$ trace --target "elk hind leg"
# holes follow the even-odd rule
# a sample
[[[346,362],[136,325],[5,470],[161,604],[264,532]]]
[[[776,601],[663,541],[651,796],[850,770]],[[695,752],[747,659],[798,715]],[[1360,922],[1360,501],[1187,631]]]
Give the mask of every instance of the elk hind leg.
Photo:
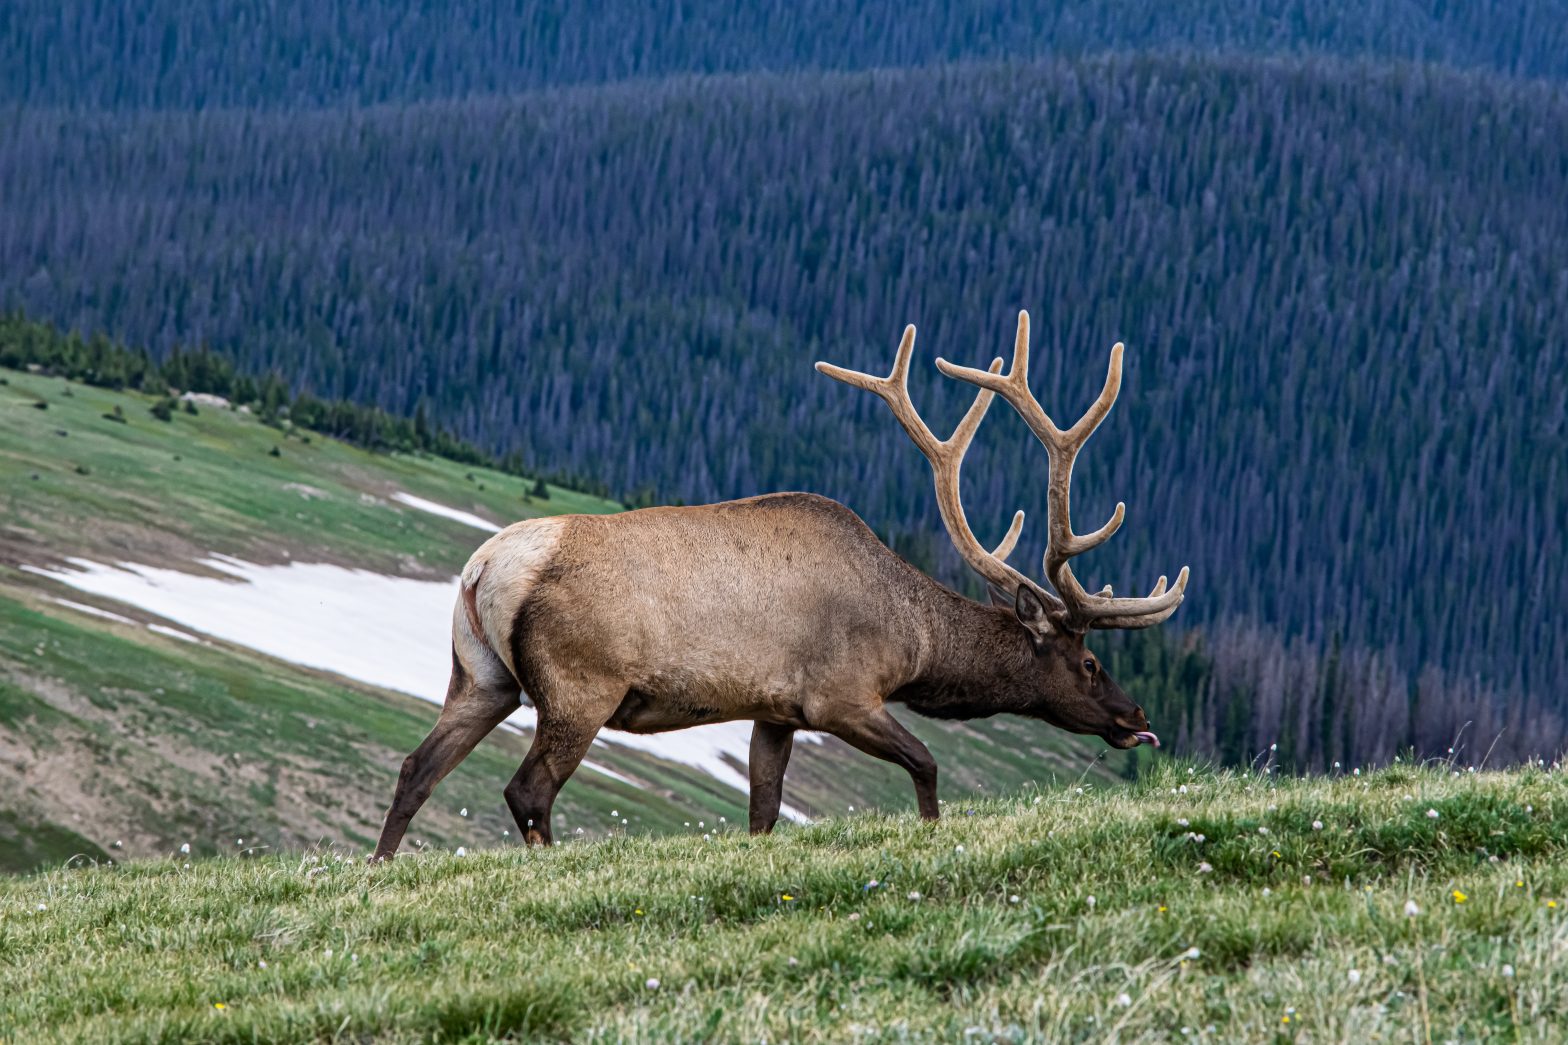
[[[504,796],[526,845],[550,845],[553,839],[551,823],[553,804],[560,790],[582,761],[599,731],[615,712],[625,695],[626,686],[605,684],[596,692],[574,692],[569,700],[535,698],[539,713],[534,740],[525,759],[505,789]]]
[[[481,683],[471,677],[454,654],[452,674],[445,703],[436,723],[428,736],[405,760],[401,768],[393,801],[386,815],[383,829],[372,859],[378,861],[393,858],[413,817],[429,797],[436,785],[473,750],[476,745],[520,705],[520,689],[513,684],[496,681]]]

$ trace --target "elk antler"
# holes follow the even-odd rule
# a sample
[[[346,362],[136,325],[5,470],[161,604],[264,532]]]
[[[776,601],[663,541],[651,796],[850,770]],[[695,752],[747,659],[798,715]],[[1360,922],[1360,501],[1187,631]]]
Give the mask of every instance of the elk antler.
[[[1008,400],[1046,449],[1049,466],[1048,507],[1048,547],[1043,559],[1046,577],[1060,594],[1063,626],[1072,630],[1149,627],[1168,618],[1182,601],[1190,570],[1184,565],[1174,587],[1167,589],[1167,579],[1162,575],[1149,596],[1144,598],[1114,598],[1109,587],[1094,595],[1087,592],[1075,577],[1067,560],[1103,543],[1118,530],[1124,519],[1125,503],[1118,503],[1110,520],[1095,532],[1082,535],[1073,533],[1070,516],[1070,487],[1073,464],[1079,450],[1108,413],[1120,389],[1123,346],[1119,341],[1112,349],[1106,382],[1097,400],[1073,426],[1065,431],[1058,429],[1028,388],[1029,329],[1027,312],[1020,312],[1013,359],[1007,374],[1000,374],[996,362],[986,371],[957,366],[939,358],[935,363],[943,374],[979,386],[982,395],[993,392]]]
[[[881,378],[818,361],[815,366],[819,372],[857,388],[875,393],[888,404],[898,422],[929,462],[932,469],[939,510],[954,545],[966,562],[987,581],[1013,595],[1022,584],[1031,587],[1053,611],[1065,611],[1062,603],[1004,562],[1018,542],[1025,513],[1017,511],[1007,532],[994,552],[987,552],[971,531],[961,502],[959,481],[962,460],[993,398],[993,392],[982,389],[948,440],[939,441],[918,414],[910,398],[907,383],[916,331],[912,324],[905,328],[890,375]],[[1003,362],[999,357],[991,365],[990,376],[996,376]]]

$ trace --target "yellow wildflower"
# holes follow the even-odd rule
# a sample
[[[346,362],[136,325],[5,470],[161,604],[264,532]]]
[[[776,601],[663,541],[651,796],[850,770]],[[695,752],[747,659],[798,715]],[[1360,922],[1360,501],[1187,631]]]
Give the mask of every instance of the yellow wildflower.
[[[1457,889],[1452,891],[1452,895],[1453,899],[1456,904],[1462,904],[1468,899],[1467,894]]]
[[[794,897],[791,895],[786,893],[781,895],[781,899],[784,901],[793,901]]]

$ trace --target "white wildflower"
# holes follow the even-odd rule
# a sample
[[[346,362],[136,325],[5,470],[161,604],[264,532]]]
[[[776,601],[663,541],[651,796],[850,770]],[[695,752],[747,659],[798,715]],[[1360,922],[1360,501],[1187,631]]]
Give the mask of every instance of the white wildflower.
[[[1426,813],[1427,818],[1435,820],[1439,818],[1440,814],[1436,809],[1429,808]]]
[[[660,980],[656,978],[648,978],[645,983],[645,987],[649,990],[658,990],[660,987]]]
[[[1213,872],[1213,868],[1211,864],[1205,861],[1200,863],[1198,866],[1198,872],[1204,874]]]
[[[1123,1008],[1130,1007],[1132,1003],[1132,999],[1128,993],[1124,992],[1117,994],[1115,1004]]]
[[[1346,975],[1349,982],[1352,986],[1359,984],[1362,975],[1359,969],[1351,968]]]
[[[1419,906],[1412,900],[1408,900],[1404,906],[1404,912],[1407,917],[1413,917],[1418,916],[1421,912]]]
[[[466,848],[462,846],[458,846],[454,854],[457,857],[466,857]]]
[[[1311,826],[1314,831],[1319,831],[1323,830],[1323,824],[1321,820],[1314,820]]]

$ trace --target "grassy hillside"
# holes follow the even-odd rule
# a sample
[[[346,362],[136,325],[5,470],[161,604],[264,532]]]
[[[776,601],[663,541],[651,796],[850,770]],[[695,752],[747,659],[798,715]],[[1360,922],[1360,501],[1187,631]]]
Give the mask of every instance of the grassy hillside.
[[[0,769],[0,871],[24,870],[83,857],[165,854],[188,842],[200,854],[252,847],[296,849],[328,839],[352,848],[370,845],[391,795],[396,768],[432,724],[437,710],[425,702],[289,664],[222,641],[202,643],[148,628],[168,620],[71,589],[25,570],[79,557],[203,570],[197,560],[216,551],[257,562],[320,561],[412,577],[450,577],[484,536],[477,529],[388,501],[399,490],[501,522],[553,511],[614,511],[618,506],[552,487],[548,500],[524,500],[525,480],[430,457],[375,455],[320,436],[288,435],[235,411],[204,408],[157,421],[150,397],[71,384],[38,374],[0,370]],[[634,783],[583,770],[562,793],[558,823],[565,833],[604,834],[615,810],[633,832],[680,832],[697,823],[744,819],[745,796],[695,769],[617,746],[591,756]],[[1093,749],[1040,724],[999,720],[969,725],[912,723],[938,755],[949,800],[1081,775]],[[415,823],[413,837],[446,847],[500,845],[513,825],[500,793],[526,751],[527,735],[497,733],[453,774]],[[787,800],[809,811],[844,811],[849,805],[907,808],[912,795],[905,773],[832,743],[800,746],[788,777]],[[1126,770],[1128,756],[1118,753],[1090,770],[1099,779]]]
[[[455,573],[484,536],[468,525],[388,502],[398,490],[503,524],[550,513],[619,511],[613,503],[552,486],[547,500],[527,497],[531,481],[430,456],[375,454],[309,433],[286,433],[235,411],[199,407],[196,416],[178,410],[166,423],[149,412],[155,400],[42,375],[0,369],[0,493],[0,550],[7,560],[70,555],[183,561],[218,550],[259,562],[281,562],[284,555],[412,576],[445,577]],[[125,422],[110,420],[117,409]]]
[[[434,852],[373,869],[328,850],[297,858],[170,860],[61,871],[0,884],[0,1039],[127,1041],[375,1040],[380,1041],[600,1040],[605,1041],[1332,1041],[1557,1040],[1568,988],[1557,959],[1568,940],[1568,792],[1558,771],[1458,774],[1442,763],[1308,781],[1168,766],[1136,786],[1053,790],[976,805],[933,826],[906,817],[852,816],[755,840],[732,830],[711,838],[624,839],[457,857]]]

